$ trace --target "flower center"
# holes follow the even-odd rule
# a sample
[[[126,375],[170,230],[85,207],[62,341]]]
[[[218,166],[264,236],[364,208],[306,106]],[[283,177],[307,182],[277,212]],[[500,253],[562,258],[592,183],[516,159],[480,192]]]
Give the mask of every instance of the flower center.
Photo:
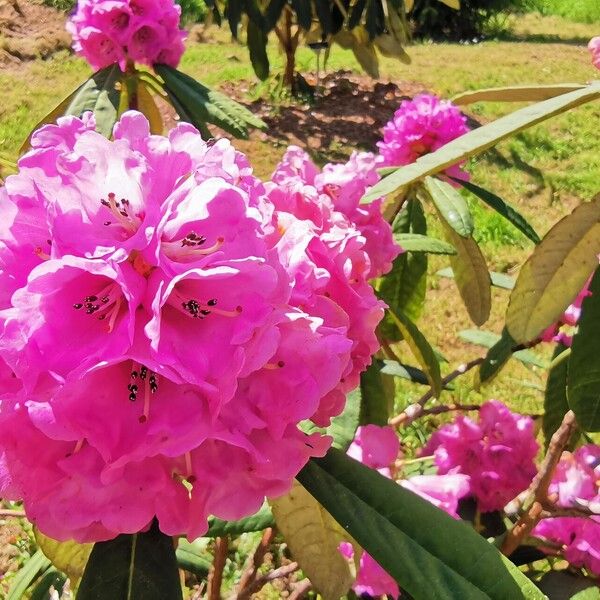
[[[241,306],[237,306],[234,310],[225,310],[216,308],[218,301],[216,298],[212,298],[205,302],[199,300],[194,298],[189,298],[185,296],[175,288],[169,297],[167,303],[187,316],[197,319],[203,319],[212,314],[228,317],[236,317],[240,315],[243,310]]]
[[[143,413],[138,419],[140,423],[146,423],[149,417],[150,407],[150,397],[158,391],[158,374],[150,370],[145,366],[141,364],[138,368],[134,362],[130,377],[130,381],[126,387],[129,393],[128,398],[131,402],[136,402],[142,388],[143,388],[144,402]]]
[[[199,235],[192,231],[180,240],[169,242],[161,242],[162,249],[167,256],[173,260],[184,261],[194,260],[199,256],[212,254],[221,248],[224,242],[224,237],[217,237],[216,242],[212,245],[207,247],[203,247],[207,239],[204,235]]]
[[[139,228],[141,221],[139,217],[130,214],[130,202],[125,198],[121,198],[121,200],[116,200],[116,195],[112,192],[108,194],[108,199],[100,199],[101,204],[108,209],[113,220],[106,220],[103,224],[108,227],[115,225],[119,225],[125,229],[133,233]]]
[[[72,305],[75,310],[85,310],[85,314],[92,316],[92,315],[100,321],[108,320],[108,333],[113,331],[123,300],[123,296],[120,287],[117,283],[112,283],[103,288],[99,293],[85,296],[81,302],[77,302]]]

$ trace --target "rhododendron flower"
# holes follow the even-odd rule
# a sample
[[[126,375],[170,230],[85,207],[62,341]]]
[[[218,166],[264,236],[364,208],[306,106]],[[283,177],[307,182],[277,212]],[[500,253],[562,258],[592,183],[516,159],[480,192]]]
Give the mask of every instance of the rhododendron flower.
[[[572,345],[573,332],[577,325],[580,317],[583,300],[592,294],[589,290],[590,279],[571,304],[567,308],[558,322],[552,325],[542,332],[540,337],[542,341],[549,342],[557,342],[569,347]]]
[[[417,475],[405,480],[400,480],[400,485],[410,490],[419,495],[458,520],[459,516],[457,512],[459,500],[470,493],[470,477],[464,474],[454,473],[455,474],[437,475]]]
[[[318,433],[306,436],[298,425],[309,418],[321,426],[343,409],[346,394],[356,383],[378,345],[374,332],[384,310],[366,279],[370,266],[364,238],[353,221],[331,208],[319,227],[274,204],[278,184],[264,185],[253,176],[249,162],[224,139],[208,145],[191,125],[181,123],[165,137],[150,135],[147,118],[129,111],[120,118],[110,142],[95,131],[93,117],[65,118],[34,133],[31,150],[19,160],[19,173],[9,177],[0,192],[0,284],[0,496],[23,500],[28,517],[52,538],[96,541],[142,530],[156,517],[164,534],[197,537],[206,531],[208,515],[237,520],[259,509],[266,496],[284,494],[309,457],[324,455],[332,440]]]
[[[434,433],[422,451],[423,455],[434,454],[439,474],[460,473],[470,476],[471,494],[477,499],[479,508],[483,512],[501,509],[520,492],[527,488],[536,472],[534,461],[538,448],[534,433],[532,419],[512,412],[500,401],[492,400],[482,405],[477,423],[468,417],[459,415],[453,423],[442,427]]]
[[[415,162],[419,157],[434,151],[469,131],[465,117],[456,106],[450,102],[428,94],[421,94],[410,100],[403,100],[393,117],[383,128],[383,140],[377,143],[382,160],[381,166],[402,166]],[[459,179],[468,180],[469,176],[461,167],[462,163],[447,168],[445,174]]]
[[[554,474],[549,489],[550,495],[556,496],[558,506],[567,508],[590,504],[598,505],[600,501],[600,446],[590,444],[579,448],[574,453],[564,452]],[[533,531],[534,535],[562,546],[565,558],[574,566],[587,568],[596,575],[600,575],[600,517],[583,518],[575,517],[556,517],[542,520]]]
[[[400,451],[400,442],[393,428],[387,426],[383,427],[371,424],[358,427],[354,439],[347,452],[348,455],[369,467],[377,470],[386,477],[391,478],[390,466],[397,458]]]
[[[84,57],[95,70],[117,63],[124,72],[128,61],[138,62],[150,66],[154,64],[167,64],[173,67],[177,66],[184,50],[183,42],[186,36],[185,32],[179,29],[181,7],[172,0],[78,0],[77,7],[67,23],[67,29],[73,37],[73,47],[76,53]]]
[[[600,69],[600,37],[593,37],[588,44],[588,48],[592,56],[592,63],[596,68]]]

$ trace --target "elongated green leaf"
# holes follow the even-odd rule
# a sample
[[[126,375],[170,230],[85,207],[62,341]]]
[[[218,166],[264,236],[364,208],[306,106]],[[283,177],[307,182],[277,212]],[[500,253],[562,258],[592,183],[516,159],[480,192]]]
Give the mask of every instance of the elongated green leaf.
[[[489,272],[492,286],[508,290],[513,290],[515,283],[515,279],[508,274],[491,271]],[[454,278],[454,273],[451,267],[447,267],[436,272],[436,275],[441,277]]]
[[[394,234],[395,241],[407,252],[424,252],[434,254],[445,254],[447,255],[456,254],[456,249],[450,244],[444,241],[419,234],[407,233]]]
[[[357,0],[352,6],[349,14],[348,27],[350,29],[352,29],[358,25],[361,20],[366,4],[366,0]]]
[[[338,548],[341,542],[349,540],[346,533],[321,504],[298,482],[294,482],[289,494],[270,501],[278,528],[284,536],[293,558],[297,561],[301,569],[309,578],[315,588],[325,600],[337,600],[349,590],[353,582],[355,574],[351,564],[343,557]]]
[[[327,0],[314,0],[314,4],[317,17],[322,29],[323,34],[327,36],[333,32],[333,25],[331,13],[331,3]]]
[[[261,80],[265,80],[269,77],[270,66],[266,48],[268,40],[267,35],[254,21],[249,20],[247,27],[247,41],[251,63],[257,77]]]
[[[424,253],[402,253],[394,260],[391,271],[381,280],[378,290],[378,294],[394,312],[404,314],[413,321],[417,320],[421,314],[425,299],[427,275],[428,256]],[[421,203],[418,199],[414,198],[408,200],[396,218],[393,224],[394,234],[409,233],[424,235],[427,231],[427,225]],[[398,329],[387,314],[379,327],[384,338],[391,341],[399,340]]]
[[[525,343],[537,338],[544,329],[556,322],[579,292],[597,265],[600,252],[600,195],[591,202],[582,204],[552,227],[521,269],[507,309],[506,322],[509,331],[516,342]]]
[[[79,89],[72,98],[64,114],[78,117],[89,111],[93,112],[96,122],[96,130],[107,138],[112,134],[112,130],[117,118],[120,94],[116,88],[117,83],[122,79],[122,73],[118,65],[114,64],[97,72],[85,83]]]
[[[292,7],[296,15],[300,27],[306,30],[310,30],[312,19],[312,13],[311,4],[305,0],[291,0]]]
[[[462,237],[467,238],[472,236],[474,227],[472,217],[466,202],[459,192],[448,183],[433,177],[427,177],[424,183],[424,187],[435,206],[442,219],[458,234]]]
[[[362,390],[360,386],[348,394],[346,404],[343,412],[332,419],[331,425],[327,428],[326,433],[333,437],[333,446],[343,451],[347,450],[355,436],[355,434],[360,422],[360,416],[362,404]]]
[[[175,552],[172,538],[161,533],[155,520],[148,532],[131,535],[123,534],[112,540],[95,544],[86,567],[77,596],[77,600],[105,600],[109,598],[128,600],[181,600],[182,592],[178,574]]]
[[[489,350],[485,357],[484,361],[481,365],[478,372],[478,379],[481,384],[489,383],[499,372],[512,356],[512,349],[516,344],[506,329],[504,328],[499,339]]]
[[[38,550],[29,558],[17,573],[12,581],[6,600],[22,600],[24,593],[34,581],[40,572],[44,572],[50,567],[51,563],[49,559],[43,554],[41,550]]]
[[[183,111],[182,118],[191,122],[200,129],[202,127],[206,131],[205,123],[213,123],[236,137],[247,138],[248,134],[248,127],[265,128],[266,124],[243,106],[224,95],[203,85],[187,75],[166,65],[154,65],[155,70],[165,82],[165,89],[171,99],[175,98],[178,103],[173,105],[179,113],[178,105]]]
[[[411,596],[429,600],[478,599],[511,600],[541,600],[545,598],[531,581],[467,524],[456,520],[420,497],[333,448],[323,459],[311,459],[298,476],[298,480],[330,513],[342,526]]]
[[[28,600],[48,600],[50,597],[49,593],[52,586],[60,595],[67,578],[65,575],[56,569],[51,567],[42,576],[36,584],[31,593]]]
[[[452,102],[457,105],[467,105],[472,103],[485,101],[500,102],[538,102],[570,92],[579,90],[586,87],[586,84],[567,84],[533,85],[528,85],[490,88],[464,92],[453,97]]]
[[[391,318],[401,332],[411,351],[425,373],[434,393],[435,397],[439,397],[442,387],[440,367],[438,360],[434,351],[424,336],[413,322],[407,317],[403,315],[388,311]]]
[[[421,369],[392,360],[384,360],[384,365],[381,372],[388,375],[410,380],[410,381],[424,385],[430,385],[425,374]]]
[[[44,535],[36,528],[34,528],[34,533],[37,544],[47,558],[49,558],[55,567],[66,574],[74,581],[78,581],[82,576],[90,554],[92,550],[93,544],[83,544],[72,541],[62,542],[55,540]]]
[[[457,286],[471,320],[477,325],[481,325],[488,320],[491,309],[491,282],[490,277],[485,259],[477,243],[471,237],[463,237],[442,218],[442,223],[447,240],[456,248],[458,254],[450,256],[450,261]]]
[[[197,542],[191,543],[184,539],[180,539],[176,552],[176,557],[179,568],[183,569],[199,577],[206,577],[210,569],[212,562],[208,556],[202,554],[202,549]]]
[[[428,175],[440,172],[449,167],[490,148],[500,141],[522,130],[563,112],[600,97],[600,82],[594,82],[585,88],[555,97],[518,110],[495,121],[473,130],[445,145],[436,151],[421,157],[414,163],[400,168],[385,177],[366,193],[361,202],[368,203],[408,185]]]
[[[597,580],[591,578],[587,578],[567,571],[550,571],[543,576],[538,584],[540,589],[549,595],[551,600],[600,600],[600,589],[597,584]]]
[[[567,397],[567,383],[568,361],[567,358],[551,368],[548,374],[544,399],[544,414],[542,422],[545,444],[547,447],[553,434],[561,424],[564,416],[569,409]],[[558,343],[553,354],[553,360],[555,359],[567,349],[565,345]]]
[[[578,330],[573,339],[568,365],[568,373],[567,396],[569,406],[575,414],[579,427],[585,431],[600,431],[600,267],[595,272],[589,287],[591,294],[583,300],[581,316],[578,322]]]
[[[244,5],[245,4],[244,0],[228,0],[226,7],[226,13],[229,26],[232,35],[236,40],[238,37],[238,30]]]
[[[495,210],[518,229],[535,244],[539,244],[541,240],[536,232],[533,228],[519,212],[499,197],[492,193],[470,182],[454,178],[452,179],[478,197]]]
[[[273,517],[269,506],[265,504],[257,513],[248,517],[235,521],[226,521],[213,517],[209,518],[209,528],[204,537],[215,537],[227,535],[238,535],[249,532],[260,531],[274,524]]]
[[[265,12],[265,20],[266,32],[270,31],[274,28],[278,21],[281,16],[282,12],[284,8],[287,4],[287,0],[270,0]]]
[[[488,348],[491,348],[500,341],[501,336],[495,333],[482,330],[471,329],[460,331],[458,335],[460,338],[468,342]],[[513,353],[514,358],[519,359],[522,363],[542,368],[547,368],[549,363],[530,350],[524,349]]]
[[[383,426],[387,424],[393,405],[393,393],[391,396],[387,393],[382,376],[382,370],[385,364],[381,360],[374,358],[372,364],[361,374],[360,383],[361,403],[359,421],[360,425],[373,424]]]

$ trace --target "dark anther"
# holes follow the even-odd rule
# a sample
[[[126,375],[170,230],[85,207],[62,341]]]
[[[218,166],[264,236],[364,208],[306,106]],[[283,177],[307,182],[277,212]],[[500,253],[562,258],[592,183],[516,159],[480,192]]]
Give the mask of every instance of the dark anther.
[[[93,295],[89,296],[88,296],[83,300],[87,303],[94,302],[98,299],[97,296]]]
[[[101,298],[101,302],[104,304],[108,303],[110,299],[109,298],[108,296],[105,296]]]
[[[105,221],[104,224],[104,226],[108,226],[111,225],[111,221]]]
[[[74,305],[73,303],[73,308],[77,310],[81,309],[83,306],[83,304],[81,303],[75,303]]]
[[[217,303],[217,299],[210,299],[209,301],[208,299],[207,305],[213,307],[211,306],[215,306]]]

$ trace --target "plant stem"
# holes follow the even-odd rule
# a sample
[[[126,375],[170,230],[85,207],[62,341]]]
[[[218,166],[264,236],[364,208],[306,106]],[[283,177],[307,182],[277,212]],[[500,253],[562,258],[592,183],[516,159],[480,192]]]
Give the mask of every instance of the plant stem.
[[[223,573],[226,562],[228,550],[228,540],[227,535],[223,537],[217,537],[215,540],[215,550],[213,564],[210,571],[208,581],[208,587],[207,600],[220,600],[222,596],[220,592],[223,578]]]
[[[262,537],[256,549],[252,558],[252,563],[244,573],[243,573],[238,586],[238,598],[240,598],[242,593],[255,582],[258,572],[264,561],[265,556],[275,536],[275,532],[274,528],[267,528],[263,533]]]

